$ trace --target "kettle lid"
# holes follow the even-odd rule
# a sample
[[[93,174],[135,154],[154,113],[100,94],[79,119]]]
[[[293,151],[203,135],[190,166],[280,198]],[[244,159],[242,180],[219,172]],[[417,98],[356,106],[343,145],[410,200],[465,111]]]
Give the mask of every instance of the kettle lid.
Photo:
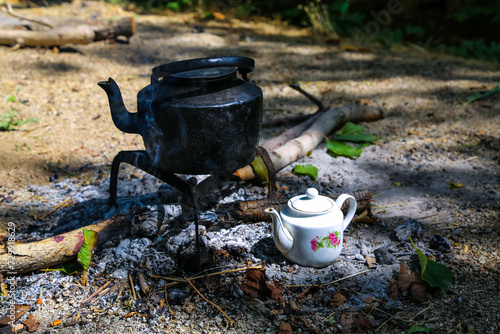
[[[289,201],[289,205],[294,209],[301,212],[308,213],[323,213],[330,210],[334,207],[334,202],[329,198],[318,194],[318,190],[314,188],[308,188],[305,195],[301,195],[293,198]]]

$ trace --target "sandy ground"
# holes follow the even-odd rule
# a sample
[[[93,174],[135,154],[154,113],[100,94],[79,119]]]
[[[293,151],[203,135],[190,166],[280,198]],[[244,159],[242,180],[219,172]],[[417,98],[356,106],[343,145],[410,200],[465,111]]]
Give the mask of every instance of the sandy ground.
[[[452,241],[453,256],[442,258],[455,272],[455,281],[447,295],[434,297],[429,312],[442,325],[435,332],[498,333],[498,273],[499,200],[500,98],[498,94],[459,108],[472,93],[493,89],[500,80],[500,71],[497,65],[459,59],[410,47],[386,51],[373,46],[367,53],[343,51],[339,46],[328,45],[307,31],[268,21],[198,21],[194,15],[136,15],[137,33],[128,45],[100,42],[87,45],[72,45],[74,53],[36,48],[14,50],[5,46],[0,47],[2,115],[12,110],[25,120],[36,116],[39,121],[21,126],[18,131],[0,132],[0,230],[5,232],[10,221],[20,228],[37,226],[36,217],[57,205],[65,197],[60,194],[55,198],[38,194],[32,186],[51,187],[54,182],[69,177],[76,186],[97,186],[107,179],[112,158],[119,150],[142,149],[142,140],[138,136],[121,133],[112,123],[105,93],[95,84],[112,76],[119,85],[129,111],[135,111],[137,91],[149,84],[150,68],[163,63],[206,56],[241,55],[254,58],[257,66],[251,77],[264,91],[265,119],[315,111],[315,106],[287,85],[294,80],[300,82],[303,88],[322,99],[324,103],[333,106],[362,101],[383,108],[384,120],[365,124],[367,131],[382,138],[357,159],[331,158],[322,146],[297,163],[311,163],[319,167],[319,180],[302,180],[303,185],[344,192],[370,190],[374,195],[374,214],[384,232],[411,221],[418,221],[422,226],[422,242],[441,234]],[[57,22],[74,17],[103,19],[135,15],[119,8],[98,2],[83,2],[59,7],[18,10],[25,16],[51,18]],[[278,181],[287,184],[293,165],[278,173]],[[263,129],[262,140],[281,132],[283,128]],[[365,226],[352,232],[377,234],[377,227]],[[402,328],[394,325],[379,332],[402,332]],[[129,168],[126,173],[133,178],[141,178],[141,174]],[[265,330],[276,331],[278,322],[274,319]],[[222,331],[224,326],[211,323],[214,332]],[[194,26],[204,26],[201,34]]]

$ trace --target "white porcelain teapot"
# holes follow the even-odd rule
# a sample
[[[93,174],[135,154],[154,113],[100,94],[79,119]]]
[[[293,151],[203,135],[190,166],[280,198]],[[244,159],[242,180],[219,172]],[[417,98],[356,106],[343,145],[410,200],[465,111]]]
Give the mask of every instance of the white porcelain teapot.
[[[272,216],[273,232],[274,243],[287,259],[300,265],[321,268],[333,263],[339,256],[342,248],[343,232],[353,218],[356,211],[356,201],[353,196],[346,194],[340,195],[335,201],[327,197],[319,195],[316,188],[308,188],[305,195],[300,195],[290,199],[287,206],[279,214],[274,208],[268,208],[264,211]],[[345,218],[340,208],[345,200],[349,200],[349,209]]]

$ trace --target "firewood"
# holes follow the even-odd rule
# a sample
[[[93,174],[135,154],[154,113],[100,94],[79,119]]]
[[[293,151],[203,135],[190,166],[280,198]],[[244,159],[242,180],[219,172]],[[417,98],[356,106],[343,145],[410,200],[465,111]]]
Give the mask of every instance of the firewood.
[[[60,264],[75,260],[78,252],[84,243],[82,227],[69,232],[31,243],[17,243],[0,249],[0,274],[7,275],[12,275],[49,268]],[[144,221],[152,219],[151,208],[143,207],[125,214],[121,214],[92,225],[85,226],[85,229],[94,231],[98,233],[98,239],[96,250],[102,249],[105,244],[111,242],[117,242],[126,238],[135,236],[141,231],[140,226]],[[219,221],[232,226],[245,222],[269,221],[271,217],[263,212],[265,208],[272,207],[279,211],[286,205],[288,198],[282,197],[278,198],[236,202],[218,206]],[[367,191],[353,193],[357,203],[357,213],[366,212],[371,216],[370,207],[372,194]],[[345,211],[349,208],[346,201],[341,209]],[[335,200],[339,195],[326,195]]]
[[[0,249],[0,273],[10,275],[22,273],[50,267],[60,264],[68,262],[75,259],[84,242],[82,229],[80,228],[75,230],[39,241],[28,243],[17,243]],[[142,208],[129,213],[119,215],[92,225],[86,226],[85,229],[98,232],[98,237],[97,250],[110,240],[122,239],[128,237],[134,229],[138,231],[138,226],[140,222],[139,216],[147,209]]]
[[[217,211],[220,220],[225,221],[231,221],[236,224],[240,221],[252,222],[271,221],[271,216],[263,211],[270,206],[279,212],[287,205],[289,198],[284,196],[268,199],[262,199],[258,200],[234,202],[218,206]],[[356,214],[361,214],[367,211],[367,215],[371,216],[371,206],[372,194],[368,191],[353,192],[353,195],[357,202]],[[347,201],[342,204],[341,210],[346,213],[349,205]],[[335,194],[335,195],[326,194],[326,196],[336,200],[339,195]]]
[[[269,144],[264,142],[261,146],[267,149],[276,171],[278,171],[304,156],[310,151],[316,148],[326,137],[330,132],[348,122],[362,122],[373,121],[381,119],[383,115],[382,111],[376,107],[363,105],[353,104],[330,109],[320,114],[318,118],[303,132],[293,139],[288,141],[281,146],[275,147],[276,143]],[[249,165],[236,171],[234,175],[241,180],[251,180],[256,178],[253,168]],[[293,136],[297,135],[297,132],[290,135]],[[298,127],[298,132],[302,129]],[[310,122],[309,119],[304,122]]]

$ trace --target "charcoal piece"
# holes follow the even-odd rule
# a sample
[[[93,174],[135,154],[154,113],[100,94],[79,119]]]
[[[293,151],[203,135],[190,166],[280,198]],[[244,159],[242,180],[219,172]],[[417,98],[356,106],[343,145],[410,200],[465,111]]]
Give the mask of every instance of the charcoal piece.
[[[395,228],[396,235],[399,240],[403,242],[409,242],[410,237],[415,237],[419,235],[422,229],[421,224],[420,222],[412,220],[410,220]]]
[[[376,262],[379,264],[384,265],[391,265],[396,263],[397,261],[396,257],[393,254],[389,253],[388,249],[386,247],[382,247],[375,250],[374,249],[374,254],[376,258]]]
[[[452,250],[451,242],[445,237],[441,235],[436,235],[431,239],[430,244],[430,248],[438,251],[444,253],[450,253]]]

